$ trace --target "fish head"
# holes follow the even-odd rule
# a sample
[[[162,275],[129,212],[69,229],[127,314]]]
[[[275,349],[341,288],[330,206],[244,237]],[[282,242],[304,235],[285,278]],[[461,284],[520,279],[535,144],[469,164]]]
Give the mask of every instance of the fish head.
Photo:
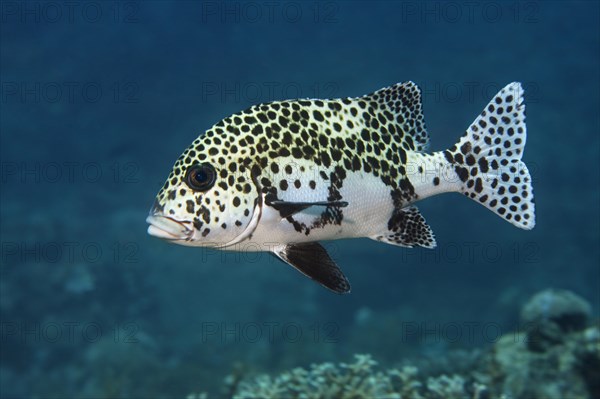
[[[251,235],[256,225],[250,222],[260,216],[256,209],[260,207],[258,186],[253,178],[251,160],[246,149],[242,148],[239,132],[232,129],[226,129],[226,124],[222,121],[194,141],[176,161],[166,181],[156,197],[147,219],[149,234],[181,245],[223,248],[241,241]]]

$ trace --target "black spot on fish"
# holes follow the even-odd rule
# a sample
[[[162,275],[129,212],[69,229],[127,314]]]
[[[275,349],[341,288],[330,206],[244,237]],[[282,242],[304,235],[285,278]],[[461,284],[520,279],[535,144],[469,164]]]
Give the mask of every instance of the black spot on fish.
[[[186,203],[186,211],[191,214],[193,214],[194,213],[195,205],[193,201],[191,200],[187,200]]]
[[[455,170],[462,182],[466,182],[469,174],[467,169],[463,167],[459,166],[457,166],[456,165]]]

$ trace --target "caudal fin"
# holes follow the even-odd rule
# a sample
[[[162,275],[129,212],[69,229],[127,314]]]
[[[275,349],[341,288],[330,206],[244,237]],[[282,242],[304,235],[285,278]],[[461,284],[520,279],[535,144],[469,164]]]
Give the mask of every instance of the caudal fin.
[[[535,206],[530,174],[525,164],[521,161],[526,141],[525,108],[523,101],[523,90],[520,83],[515,82],[506,86],[494,97],[461,138],[452,148],[444,152],[444,156],[453,167],[460,181],[461,186],[459,191],[478,202],[519,228],[532,229],[535,225]]]

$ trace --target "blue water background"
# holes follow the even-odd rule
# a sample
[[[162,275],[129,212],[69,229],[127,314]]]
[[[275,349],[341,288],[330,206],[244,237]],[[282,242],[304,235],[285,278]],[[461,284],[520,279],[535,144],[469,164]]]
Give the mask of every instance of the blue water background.
[[[571,289],[592,303],[598,317],[599,287],[599,7],[597,2],[484,2],[479,5],[457,2],[280,2],[172,2],[143,2],[76,2],[72,17],[64,3],[57,2],[60,18],[44,2],[3,2],[2,11],[0,68],[2,87],[0,110],[2,178],[0,218],[2,247],[0,286],[1,335],[0,393],[2,397],[51,396],[183,397],[190,392],[218,392],[224,377],[236,368],[248,373],[271,372],[322,361],[348,361],[354,353],[370,352],[386,366],[416,359],[442,358],[452,350],[488,346],[501,334],[518,329],[520,305],[537,291],[550,287]],[[455,142],[498,89],[512,81],[524,82],[528,133],[524,158],[533,176],[538,222],[534,231],[521,231],[470,200],[455,194],[440,195],[417,204],[437,235],[438,250],[404,249],[367,240],[337,241],[326,245],[352,283],[353,293],[344,297],[332,294],[266,254],[225,254],[172,245],[146,235],[145,216],[176,159],[198,134],[225,116],[256,103],[292,97],[355,97],[407,79],[422,86],[425,116],[433,151],[447,148]]]

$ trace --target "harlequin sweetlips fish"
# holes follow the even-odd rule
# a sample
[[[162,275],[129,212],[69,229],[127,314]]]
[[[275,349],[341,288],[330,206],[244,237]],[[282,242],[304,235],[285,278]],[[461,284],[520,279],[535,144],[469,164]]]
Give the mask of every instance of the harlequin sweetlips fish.
[[[327,288],[338,293],[350,292],[350,283],[319,241],[363,237],[402,247],[435,247],[436,243],[432,230],[413,203],[428,197],[446,192],[458,192],[476,201],[519,228],[532,229],[535,224],[533,193],[530,174],[522,159],[526,139],[525,108],[521,83],[512,83],[500,90],[452,148],[436,152],[427,152],[429,140],[423,116],[420,89],[412,81],[391,86],[361,97],[324,100],[310,99],[279,101],[257,105],[223,119],[197,138],[180,156],[156,198],[147,220],[149,234],[178,244],[231,250],[268,251]]]

